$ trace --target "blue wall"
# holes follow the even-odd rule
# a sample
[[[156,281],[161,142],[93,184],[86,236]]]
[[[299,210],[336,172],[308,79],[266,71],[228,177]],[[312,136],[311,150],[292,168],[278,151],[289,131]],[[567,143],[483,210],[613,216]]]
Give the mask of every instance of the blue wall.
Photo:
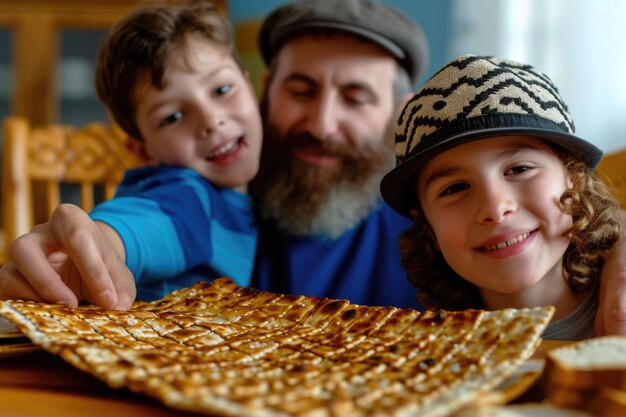
[[[450,24],[450,9],[452,0],[383,0],[387,3],[405,12],[410,16],[422,27],[430,45],[431,57],[428,70],[425,76],[420,80],[419,84],[423,83],[428,77],[447,62],[446,50],[448,43],[448,36]],[[256,21],[260,20],[273,9],[287,2],[289,0],[228,0],[229,18],[235,26],[241,22]]]

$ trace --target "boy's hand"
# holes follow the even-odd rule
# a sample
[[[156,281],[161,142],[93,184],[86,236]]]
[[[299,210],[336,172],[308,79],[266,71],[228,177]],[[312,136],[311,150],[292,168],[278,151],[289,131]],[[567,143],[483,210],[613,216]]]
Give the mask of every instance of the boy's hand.
[[[48,222],[37,226],[30,232],[15,240],[8,249],[11,261],[0,268],[0,299],[14,298],[49,302],[73,306],[77,306],[79,301],[86,301],[97,304],[107,309],[129,309],[135,298],[136,290],[132,274],[125,266],[122,242],[111,229],[97,224],[79,207],[67,204],[63,204],[56,209]]]

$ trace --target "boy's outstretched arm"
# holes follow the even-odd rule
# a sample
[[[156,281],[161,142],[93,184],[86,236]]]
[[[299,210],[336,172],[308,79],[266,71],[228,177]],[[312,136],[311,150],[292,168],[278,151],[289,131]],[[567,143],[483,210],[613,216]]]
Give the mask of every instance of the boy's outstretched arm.
[[[9,247],[9,257],[11,261],[0,267],[0,299],[23,299],[56,303],[75,306],[81,301],[88,301],[109,309],[129,309],[137,294],[132,273],[126,268],[124,246],[116,232],[105,224],[95,222],[79,207],[64,203],[54,211],[48,222],[37,226],[30,232],[16,239]]]
[[[626,211],[620,210],[620,215],[622,227],[620,239],[612,249],[610,254],[606,260],[601,273],[599,301],[599,307],[596,317],[596,323],[595,330],[596,336],[615,334],[626,335]]]

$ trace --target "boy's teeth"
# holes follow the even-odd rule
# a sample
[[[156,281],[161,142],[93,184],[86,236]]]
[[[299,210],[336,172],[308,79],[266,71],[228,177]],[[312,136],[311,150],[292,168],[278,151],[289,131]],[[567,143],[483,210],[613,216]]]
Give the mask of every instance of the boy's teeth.
[[[219,148],[214,152],[210,154],[209,154],[208,158],[213,158],[218,157],[229,152],[230,151],[236,146],[237,142],[238,141],[235,140],[228,142]]]
[[[518,236],[512,238],[504,242],[502,242],[484,247],[484,249],[488,250],[492,250],[501,249],[511,245],[522,241],[528,238],[530,234],[531,233],[525,233]]]

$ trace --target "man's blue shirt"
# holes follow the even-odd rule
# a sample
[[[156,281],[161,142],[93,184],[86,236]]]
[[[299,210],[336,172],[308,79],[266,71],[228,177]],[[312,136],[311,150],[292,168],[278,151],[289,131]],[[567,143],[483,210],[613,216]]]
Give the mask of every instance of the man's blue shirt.
[[[387,205],[382,203],[367,218],[335,240],[322,237],[300,237],[289,235],[280,231],[270,222],[260,223],[257,257],[251,286],[275,292],[346,299],[355,304],[420,308],[416,298],[417,290],[411,286],[401,265],[399,252],[397,248],[399,235],[410,227],[411,222],[397,213]]]

